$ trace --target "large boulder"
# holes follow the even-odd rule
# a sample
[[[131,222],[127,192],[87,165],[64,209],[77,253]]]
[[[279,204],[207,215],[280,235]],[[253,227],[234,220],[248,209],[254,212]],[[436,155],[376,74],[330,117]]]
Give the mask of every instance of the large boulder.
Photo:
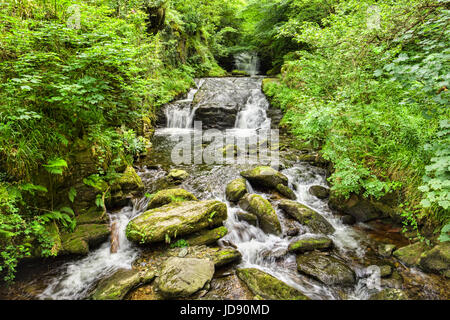
[[[183,189],[165,189],[167,190],[162,190],[156,193],[151,199],[148,205],[148,209],[157,208],[173,202],[188,201],[196,201],[197,199],[193,194]]]
[[[82,211],[82,213],[76,217],[76,219],[77,225],[90,224],[108,224],[110,221],[108,214],[105,214],[103,210],[97,207],[92,207],[87,210]]]
[[[226,227],[222,226],[211,230],[204,229],[189,236],[186,240],[186,241],[189,246],[202,245],[210,245],[215,243],[220,239],[227,235],[228,231]]]
[[[171,257],[164,262],[158,281],[158,288],[162,295],[167,298],[184,297],[188,297],[203,288],[206,284],[210,282],[214,274],[215,270],[214,263],[208,259],[185,258]]]
[[[330,194],[330,190],[327,188],[322,186],[316,185],[309,187],[309,193],[320,199],[324,199],[328,198]]]
[[[402,262],[406,265],[412,267],[414,266],[417,267],[422,254],[427,248],[426,244],[419,242],[412,244],[401,248],[395,251],[394,251],[393,255]]]
[[[440,274],[440,273],[448,275],[448,271],[450,270],[450,242],[445,242],[435,246],[434,248],[421,254],[419,261],[419,264],[422,269],[429,272]]]
[[[240,221],[244,221],[251,225],[256,226],[258,226],[258,217],[255,215],[250,213],[242,212],[238,212],[237,214],[236,212],[237,219]]]
[[[133,197],[144,189],[144,185],[141,179],[132,166],[127,166],[125,170],[118,179],[116,179],[111,187],[111,195],[106,201],[107,206],[112,208],[119,207],[126,205],[130,202]]]
[[[233,202],[238,202],[248,191],[247,192],[246,180],[242,178],[237,178],[229,183],[226,188],[226,197],[228,201]]]
[[[249,170],[241,172],[241,175],[249,181],[253,185],[261,187],[273,189],[277,189],[277,185],[281,184],[288,187],[288,178],[282,174],[278,171],[268,166],[259,166]]]
[[[244,108],[252,92],[248,89],[254,88],[255,90],[260,85],[241,82],[230,78],[210,78],[205,81],[195,96],[192,106],[196,111],[194,117],[194,121],[201,121],[204,130],[209,129],[221,129],[234,128],[237,120],[237,116],[240,110]]]
[[[61,254],[65,255],[69,254],[80,255],[87,255],[89,252],[89,250],[95,247],[108,240],[110,233],[110,229],[108,225],[104,224],[84,224],[82,225],[78,225],[72,233],[65,233],[61,235],[62,247]]]
[[[339,260],[331,256],[327,256],[317,252],[312,252],[297,256],[297,267],[298,271],[314,278],[322,282],[327,285],[353,286],[356,282],[356,277],[354,271]]]
[[[399,215],[397,213],[394,207],[392,207],[388,204],[389,200],[383,200],[377,201],[373,199],[367,199],[353,194],[347,199],[339,196],[332,192],[330,195],[329,203],[329,207],[334,210],[339,211],[352,216],[356,219],[357,222],[365,222],[377,219],[390,217],[398,220]],[[390,197],[386,197],[386,199]]]
[[[282,200],[279,204],[279,208],[281,209],[299,222],[303,225],[310,227],[311,231],[325,234],[332,234],[335,230],[333,226],[321,215],[317,212],[306,206],[297,202],[290,200]]]
[[[370,300],[409,300],[408,296],[405,291],[398,289],[392,288],[388,288],[372,295],[369,299]]]
[[[172,169],[167,176],[168,179],[175,182],[175,183],[179,183],[178,184],[185,180],[189,177],[189,174],[184,170],[176,169]]]
[[[143,285],[152,281],[155,275],[153,271],[141,272],[143,271],[134,270],[120,269],[111,276],[100,281],[95,291],[92,296],[92,300],[122,300],[126,295],[129,292],[133,289],[141,285]]]
[[[303,253],[308,251],[321,250],[321,251],[330,249],[333,245],[333,244],[332,240],[326,237],[317,237],[313,238],[311,237],[307,237],[309,238],[304,238],[291,242],[288,249],[291,252],[298,252]]]
[[[278,184],[276,188],[276,192],[277,191],[282,195],[287,198],[292,200],[296,200],[297,198],[297,197],[292,189],[287,186],[286,186],[282,184]]]
[[[212,247],[204,245],[196,245],[183,248],[173,248],[165,251],[162,255],[166,255],[169,257],[192,258],[203,259],[208,259],[213,262],[216,268],[235,262],[239,261],[242,257],[240,252],[236,249],[229,247],[222,248],[216,247]]]
[[[266,273],[258,269],[252,268],[246,269],[238,269],[237,274],[240,279],[245,282],[254,295],[270,300],[311,300],[305,295],[296,289],[291,287],[285,283],[269,274]]]
[[[194,233],[203,229],[220,226],[227,217],[227,206],[223,202],[212,200],[206,201],[189,201],[172,203],[159,208],[152,209],[143,213],[129,222],[126,229],[126,235],[129,240],[140,243],[154,243]]]
[[[262,196],[254,194],[248,194],[239,201],[239,206],[244,210],[254,214],[258,217],[259,222],[261,229],[267,233],[275,234],[277,235],[281,234],[281,225],[278,219],[276,212],[268,200],[264,199]]]

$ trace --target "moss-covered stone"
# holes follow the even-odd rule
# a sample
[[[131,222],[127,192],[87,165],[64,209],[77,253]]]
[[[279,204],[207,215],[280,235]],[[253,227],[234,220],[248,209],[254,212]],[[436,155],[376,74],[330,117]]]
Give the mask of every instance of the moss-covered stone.
[[[226,188],[226,197],[228,201],[233,202],[238,202],[248,191],[247,192],[246,180],[242,178],[237,178],[229,183]]]
[[[258,269],[252,268],[246,269],[238,269],[237,272],[238,277],[247,285],[254,295],[259,296],[264,299],[273,300],[311,300],[305,295],[296,289],[291,287],[280,280]]]
[[[380,272],[380,276],[383,278],[389,277],[393,272],[393,268],[389,265],[381,265],[380,267],[379,265]]]
[[[422,269],[429,272],[440,274],[440,273],[444,274],[450,270],[450,242],[445,242],[435,246],[434,248],[423,253],[421,255],[419,260],[419,264]]]
[[[373,199],[366,199],[360,196],[353,194],[347,199],[344,198],[331,191],[329,202],[329,206],[331,209],[339,211],[352,216],[359,222],[365,222],[377,219],[390,217],[397,220],[399,216],[395,207],[392,207],[386,203],[389,201],[387,199],[385,204],[382,200],[378,201]]]
[[[394,251],[393,255],[402,262],[408,266],[418,266],[421,255],[427,248],[427,247],[424,243],[418,242],[401,248],[395,251]]]
[[[396,248],[397,247],[393,244],[380,244],[378,247],[378,252],[381,256],[386,258],[392,256],[392,254]]]
[[[61,235],[62,247],[61,254],[68,254],[85,255],[89,253],[89,249],[95,247],[99,245],[107,240],[110,234],[110,229],[108,225],[104,224],[85,224],[83,225],[78,225],[75,229],[73,233],[65,233]]]
[[[405,291],[399,289],[389,288],[381,291],[373,295],[368,299],[371,300],[409,300],[409,299]]]
[[[245,221],[251,225],[256,226],[258,225],[258,217],[255,215],[250,213],[242,212],[237,212],[236,215],[239,221]]]
[[[136,270],[130,270],[122,269],[115,272],[112,276],[105,279],[101,280],[94,293],[92,296],[92,299],[97,300],[122,300],[126,295],[129,292],[133,289],[141,285],[151,282],[155,276],[154,272],[150,271],[144,272]]]
[[[241,258],[241,253],[236,249],[229,247],[222,248],[218,247],[214,247],[203,245],[197,245],[193,246],[190,246],[186,248],[174,248],[167,250],[163,253],[163,256],[174,257],[194,258],[201,259],[208,259],[213,262],[216,268],[221,267],[228,264],[239,261]]]
[[[308,226],[313,232],[317,232],[325,234],[332,234],[335,230],[333,226],[321,215],[317,212],[306,206],[297,202],[289,200],[283,200],[279,203],[279,207],[285,212],[302,224]]]
[[[164,241],[168,237],[171,239],[194,233],[203,229],[219,226],[227,217],[227,206],[223,203],[219,201],[210,200],[208,201],[189,201],[173,203],[147,211],[129,222],[126,229],[126,235],[129,240],[140,243],[151,243]]]
[[[170,171],[167,177],[168,178],[176,182],[181,182],[189,177],[189,174],[184,170],[176,169],[174,169]]]
[[[282,184],[278,184],[276,188],[277,191],[282,195],[287,198],[292,200],[296,200],[297,197],[296,196],[293,190],[287,186],[286,186]]]
[[[332,240],[326,237],[321,237],[317,238],[305,238],[291,242],[288,249],[291,252],[299,252],[301,253],[309,251],[318,250],[327,250],[331,248],[333,244]]]
[[[242,209],[254,214],[258,217],[261,229],[267,233],[275,234],[277,235],[281,234],[281,226],[276,213],[270,202],[259,195],[253,194],[248,194],[239,201],[239,205]]]
[[[190,236],[186,239],[186,241],[190,246],[199,245],[209,245],[214,244],[218,240],[224,237],[228,232],[227,228],[223,226],[210,230],[203,230],[196,233]]]
[[[141,190],[145,187],[141,179],[132,166],[127,166],[125,170],[119,179],[117,179],[115,185],[121,186],[120,187],[120,188],[124,193],[130,191]],[[111,189],[114,190],[115,186]]]
[[[353,286],[356,282],[356,276],[353,270],[351,269],[339,260],[331,256],[326,256],[318,252],[311,252],[309,253],[297,256],[297,268],[299,272],[306,274],[322,282],[327,285]]]
[[[167,298],[184,297],[188,297],[203,288],[206,284],[210,282],[214,274],[215,268],[213,262],[207,259],[185,258],[171,257],[164,262],[157,283],[159,289],[162,295]]]
[[[170,189],[162,190],[158,192],[152,197],[150,203],[149,201],[148,209],[152,209],[160,207],[173,202],[190,201],[197,201],[197,198],[191,193],[183,189],[176,188],[174,189]]]
[[[267,188],[276,189],[279,183],[285,186],[288,186],[288,178],[282,174],[278,171],[270,167],[266,166],[259,166],[249,170],[241,172],[241,176],[245,178],[253,185]]]
[[[232,70],[231,74],[234,76],[238,76],[247,77],[251,76],[245,71],[241,70]]]
[[[239,261],[242,257],[241,253],[237,250],[232,248],[220,248],[220,249],[215,252],[215,253],[211,255],[211,259],[213,262],[216,268],[221,267],[230,263]]]
[[[320,199],[324,199],[328,198],[330,194],[330,190],[328,188],[322,187],[324,186],[314,185],[316,186],[311,186],[309,189],[309,193]]]
[[[99,207],[92,207],[87,210],[82,212],[81,214],[76,217],[77,225],[90,224],[108,224],[109,222],[109,218],[107,214],[104,214],[103,210],[98,208]]]

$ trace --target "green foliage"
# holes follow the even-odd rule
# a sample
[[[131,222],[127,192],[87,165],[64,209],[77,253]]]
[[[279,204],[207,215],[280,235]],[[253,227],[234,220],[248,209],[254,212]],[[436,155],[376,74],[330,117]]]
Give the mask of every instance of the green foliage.
[[[189,246],[189,245],[185,239],[181,239],[177,241],[176,242],[171,244],[170,247],[171,248],[184,248]]]
[[[446,224],[442,229],[439,237],[438,240],[442,242],[446,242],[450,241],[450,222]]]
[[[450,124],[448,120],[443,120],[440,124],[440,131],[437,132],[437,137],[432,145],[428,144],[425,147],[432,152],[431,164],[425,167],[425,174],[423,178],[424,185],[418,188],[425,194],[425,198],[421,202],[423,207],[428,208],[434,205],[438,207],[441,207],[446,210],[450,208]]]
[[[281,83],[273,82],[267,84],[265,90],[275,104],[287,112],[282,122],[289,126],[294,134],[321,150],[323,157],[333,163],[334,171],[330,178],[334,191],[344,196],[356,193],[378,198],[393,190],[399,190],[408,203],[404,213],[409,225],[418,225],[418,220],[431,216],[444,223],[449,220],[449,173],[448,169],[449,145],[448,134],[449,104],[448,85],[449,65],[448,61],[450,41],[448,27],[449,12],[443,1],[426,2],[413,0],[391,1],[347,1],[331,2],[331,10],[318,21],[310,18],[304,19],[293,16],[280,27],[280,37],[287,37],[297,42],[300,50],[285,57],[281,73]],[[407,214],[408,210],[419,210],[427,214]],[[279,1],[267,1],[273,4]]]

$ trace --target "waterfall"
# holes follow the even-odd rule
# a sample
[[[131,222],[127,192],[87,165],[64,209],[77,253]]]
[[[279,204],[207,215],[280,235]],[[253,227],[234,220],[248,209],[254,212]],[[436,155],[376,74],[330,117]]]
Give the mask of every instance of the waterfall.
[[[193,127],[193,121],[196,109],[192,107],[192,103],[194,99],[195,95],[203,84],[205,80],[201,79],[196,82],[196,87],[191,89],[188,93],[186,99],[176,101],[173,103],[166,106],[164,110],[165,115],[167,120],[166,127],[171,128],[188,129]]]
[[[267,117],[267,113],[266,112],[269,107],[269,103],[260,88],[250,90],[250,95],[245,105],[242,110],[238,113],[236,121],[235,128],[240,129],[258,129],[262,128],[266,129],[270,129],[271,119]]]
[[[259,74],[259,68],[260,64],[259,57],[254,53],[245,52],[235,55],[235,66],[237,70],[245,71],[248,75],[254,76]]]

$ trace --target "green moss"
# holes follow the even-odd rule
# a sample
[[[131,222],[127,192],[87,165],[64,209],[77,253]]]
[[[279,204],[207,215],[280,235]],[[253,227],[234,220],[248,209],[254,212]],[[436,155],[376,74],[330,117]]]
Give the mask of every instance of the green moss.
[[[152,197],[147,209],[157,208],[173,202],[192,201],[197,201],[197,198],[191,193],[183,189],[167,189],[158,192]]]
[[[289,286],[283,282],[272,276],[258,269],[250,268],[248,269],[238,269],[237,274],[240,279],[245,282],[251,291],[256,295],[260,296],[265,299],[274,300],[309,300],[309,298],[301,292]]]

